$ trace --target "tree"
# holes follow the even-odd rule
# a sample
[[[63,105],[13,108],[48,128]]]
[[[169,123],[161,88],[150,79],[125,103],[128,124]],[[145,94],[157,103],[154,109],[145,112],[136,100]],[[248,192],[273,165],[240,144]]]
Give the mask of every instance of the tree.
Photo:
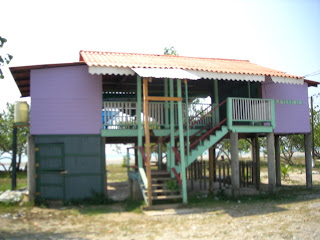
[[[165,47],[164,50],[164,55],[178,55],[177,51],[176,50],[173,46],[169,47]]]
[[[231,159],[231,154],[230,150],[231,150],[230,144],[230,140],[228,139],[224,139],[218,143],[217,146],[218,151],[217,158],[218,160],[221,155],[225,155],[226,158],[230,163]],[[247,139],[239,139],[238,144],[238,150],[239,148],[240,152],[244,152],[246,153],[250,152],[251,148],[251,141]]]
[[[5,153],[12,155],[12,133],[14,118],[14,105],[9,103],[7,103],[7,109],[2,111],[0,114],[0,161],[4,159],[7,159],[9,157],[4,157]],[[17,169],[21,169],[20,168],[22,157],[23,155],[27,153],[27,140],[29,133],[29,128],[27,127],[22,127],[18,129],[17,140],[17,154],[18,158],[17,165]],[[3,169],[7,170],[4,165],[4,164],[0,162],[0,164],[5,168]]]
[[[292,158],[294,153],[298,151],[303,151],[304,149],[303,143],[304,145],[303,135],[301,134],[297,134],[295,135],[291,135],[280,137],[280,147],[281,157],[284,161],[290,165],[294,165],[293,164]]]
[[[9,64],[13,57],[12,55],[8,54],[1,55],[0,53],[0,79],[3,79],[4,77],[4,76],[2,72],[1,67],[2,67],[7,64]],[[0,48],[1,50],[3,46],[7,41],[8,40],[4,38],[0,36]]]
[[[314,144],[315,152],[318,157],[320,156],[320,110],[313,110],[314,130]]]

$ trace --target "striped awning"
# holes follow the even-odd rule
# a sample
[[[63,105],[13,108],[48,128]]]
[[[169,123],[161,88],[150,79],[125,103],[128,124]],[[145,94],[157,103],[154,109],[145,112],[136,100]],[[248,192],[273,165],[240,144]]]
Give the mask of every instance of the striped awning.
[[[201,78],[199,77],[194,74],[193,74],[181,69],[170,69],[152,68],[132,68],[132,70],[142,77],[162,78],[181,79],[197,80]]]

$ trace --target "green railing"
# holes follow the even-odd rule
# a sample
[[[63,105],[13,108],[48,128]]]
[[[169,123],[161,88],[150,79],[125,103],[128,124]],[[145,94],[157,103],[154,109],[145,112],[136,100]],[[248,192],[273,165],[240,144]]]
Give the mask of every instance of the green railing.
[[[275,109],[274,100],[270,99],[263,99],[241,98],[227,98],[227,125],[230,130],[237,126],[272,126],[272,128],[275,128]]]
[[[113,102],[115,101],[104,101],[103,104],[102,123],[103,121],[104,128],[111,129],[137,129],[137,102],[121,101]],[[165,102],[149,102],[149,124],[151,129],[158,129],[169,128],[169,109]],[[206,109],[210,110],[211,108],[210,104],[196,103],[198,104],[188,104],[188,115],[190,119],[197,115],[198,112]],[[174,124],[177,128],[178,124],[178,108],[177,103],[174,103]],[[210,119],[209,117],[202,119],[199,125],[203,125],[207,124]],[[183,119],[187,119],[186,113],[185,104],[181,104],[183,105]],[[142,109],[142,115],[143,113],[143,107]],[[141,119],[145,119],[142,116]]]

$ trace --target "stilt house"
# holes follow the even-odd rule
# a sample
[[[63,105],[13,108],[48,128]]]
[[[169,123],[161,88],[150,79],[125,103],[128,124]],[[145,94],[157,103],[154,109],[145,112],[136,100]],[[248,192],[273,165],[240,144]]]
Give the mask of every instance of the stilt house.
[[[231,188],[234,196],[239,195],[240,190],[238,148],[238,139],[242,137],[251,138],[253,142],[256,181],[260,182],[259,175],[259,145],[257,140],[259,136],[267,136],[268,173],[269,189],[274,193],[280,174],[279,136],[291,134],[305,134],[306,150],[306,170],[307,186],[311,187],[311,177],[310,132],[308,98],[308,87],[317,85],[317,83],[283,72],[260,66],[245,60],[187,57],[177,56],[85,51],[80,51],[80,62],[18,67],[9,68],[23,97],[30,96],[31,100],[29,151],[29,190],[32,198],[68,200],[85,198],[97,193],[104,194],[106,189],[105,143],[134,143],[135,163],[128,172],[132,190],[136,194],[140,191],[149,207],[154,200],[171,198],[158,180],[163,173],[166,180],[175,179],[179,183],[180,193],[173,198],[182,198],[183,204],[188,202],[186,169],[204,152],[209,150],[209,169],[211,181],[215,165],[215,145],[224,138],[229,138],[231,146]],[[158,152],[158,162],[153,167],[150,161],[151,152]],[[198,98],[211,99],[209,103],[196,103]]]

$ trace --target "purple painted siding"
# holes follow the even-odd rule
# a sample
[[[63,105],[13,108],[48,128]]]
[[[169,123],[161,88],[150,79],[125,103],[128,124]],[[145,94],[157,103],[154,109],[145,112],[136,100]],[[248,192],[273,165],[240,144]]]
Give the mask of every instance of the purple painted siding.
[[[70,67],[66,67],[31,70],[31,134],[37,135],[38,134],[100,134],[101,124],[102,84],[102,80],[101,76],[88,74],[88,66],[74,66]]]
[[[267,99],[276,99],[275,106],[276,127],[274,132],[278,134],[303,133],[309,133],[310,131],[309,109],[308,102],[308,88],[307,84],[301,85],[286,84],[274,83],[269,80],[262,84],[262,98]],[[293,105],[291,101],[281,101],[284,100],[296,100]]]

